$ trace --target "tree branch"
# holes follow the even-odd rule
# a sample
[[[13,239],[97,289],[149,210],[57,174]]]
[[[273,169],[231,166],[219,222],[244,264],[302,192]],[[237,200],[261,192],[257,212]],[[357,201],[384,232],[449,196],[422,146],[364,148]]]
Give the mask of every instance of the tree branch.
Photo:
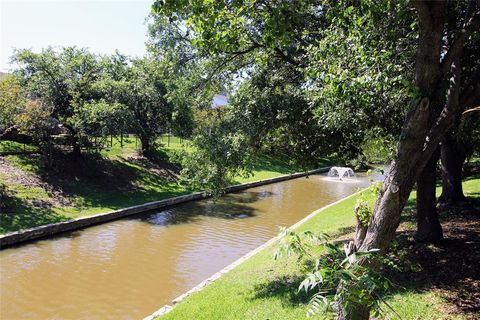
[[[480,28],[480,10],[477,10],[464,25],[462,29],[458,31],[460,34],[459,36],[451,46],[441,63],[441,69],[443,75],[450,70],[451,65],[461,53],[464,47],[465,43],[471,34],[476,31]]]
[[[286,55],[280,48],[276,47],[275,46],[274,50],[277,54],[278,57],[291,64],[295,66],[297,66],[300,64],[292,58]]]
[[[452,63],[451,68],[452,76],[450,79],[450,84],[447,95],[447,101],[443,109],[432,128],[429,131],[427,135],[424,147],[424,151],[427,149],[432,149],[436,148],[438,144],[444,137],[444,133],[446,133],[454,123],[457,117],[462,113],[460,112],[463,107],[459,102],[460,86],[461,68],[459,64],[459,57]]]

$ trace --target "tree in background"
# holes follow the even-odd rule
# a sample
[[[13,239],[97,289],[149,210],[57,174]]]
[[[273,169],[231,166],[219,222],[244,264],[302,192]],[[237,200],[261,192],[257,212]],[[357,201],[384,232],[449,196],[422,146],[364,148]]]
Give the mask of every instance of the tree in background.
[[[251,148],[249,142],[249,138],[236,124],[237,119],[233,118],[231,113],[222,108],[212,109],[213,110],[202,111],[197,114],[197,123],[192,142],[194,146],[205,146],[202,148],[197,148],[192,152],[184,152],[181,156],[181,162],[182,166],[181,177],[187,184],[191,188],[201,188],[209,193],[218,195],[222,193],[224,188],[232,184],[235,177],[242,176],[248,176],[251,172],[251,162],[245,150]]]
[[[211,102],[214,95],[221,91],[223,73],[216,73],[210,68],[212,62],[210,57],[195,47],[192,42],[194,38],[187,29],[183,28],[181,22],[158,17],[154,18],[150,17],[149,22],[147,47],[151,59],[155,60],[161,68],[164,75],[165,86],[169,89],[166,98],[173,108],[170,129],[176,135],[183,138],[190,138],[195,128],[195,113],[201,110],[211,109]]]
[[[15,122],[18,124],[20,133],[27,134],[31,136],[34,143],[38,146],[42,153],[45,167],[50,168],[52,165],[52,143],[51,132],[55,129],[56,123],[52,117],[52,109],[38,100],[28,100],[22,112],[16,117]]]
[[[285,67],[268,65],[264,68],[249,72],[249,78],[242,83],[230,100],[231,108],[227,109],[235,120],[237,128],[249,137],[252,148],[244,150],[259,154],[264,153],[281,158],[286,158],[306,168],[310,165],[318,162],[320,158],[328,152],[331,142],[314,116],[307,99],[300,88],[301,84],[295,81],[287,82],[281,75],[290,72]]]
[[[31,99],[40,99],[44,104],[52,107],[52,116],[60,122],[69,132],[73,154],[80,155],[80,148],[78,131],[72,119],[76,112],[75,106],[80,106],[82,101],[91,99],[92,92],[90,88],[101,72],[97,57],[86,50],[70,47],[56,51],[51,48],[44,49],[39,54],[26,49],[16,51],[12,59],[20,67],[14,72],[20,77],[22,85],[25,89],[25,95]]]
[[[21,85],[19,79],[13,75],[7,75],[0,80],[0,133],[3,133],[6,129],[15,124],[15,117],[21,112],[24,107],[26,101],[22,93]]]
[[[51,117],[68,130],[69,143],[75,155],[79,155],[83,137],[95,139],[133,131],[141,141],[143,154],[148,155],[152,154],[157,135],[172,130],[183,137],[188,137],[193,129],[193,115],[185,93],[178,89],[180,82],[174,77],[168,78],[173,73],[169,64],[173,62],[165,60],[160,63],[148,58],[136,59],[132,60],[117,52],[110,56],[100,56],[89,53],[86,49],[72,47],[59,50],[48,48],[36,53],[29,50],[18,50],[12,59],[20,66],[15,72],[18,76],[26,98],[40,100],[42,104],[51,107]]]
[[[476,112],[469,112],[463,113],[464,111],[480,105],[480,56],[478,53],[480,50],[480,33],[472,34],[472,40],[466,43],[464,49],[464,53],[461,60],[462,73],[458,103],[459,103],[459,114],[452,129],[447,134],[441,144],[441,153],[440,157],[442,166],[442,193],[439,199],[440,203],[452,204],[466,200],[462,187],[462,174],[465,161],[472,157],[473,153],[480,148],[479,139],[480,115]],[[452,20],[451,25],[457,22]]]
[[[118,77],[107,74],[97,85],[97,90],[104,93],[107,103],[118,103],[126,107],[124,111],[129,114],[128,117],[131,121],[129,126],[139,138],[141,142],[141,150],[143,155],[147,156],[151,156],[154,149],[156,139],[161,133],[166,131],[171,122],[172,112],[172,105],[168,102],[167,97],[168,92],[164,73],[157,63],[151,60],[145,58],[143,59],[136,59],[131,62],[131,66],[123,63],[125,70],[121,71]]]
[[[120,135],[128,131],[129,125],[131,121],[131,114],[125,105],[118,103],[108,103],[103,100],[84,103],[77,111],[72,121],[77,129],[79,135],[87,137],[92,137],[96,139],[98,137],[105,139],[109,136],[116,135]]]

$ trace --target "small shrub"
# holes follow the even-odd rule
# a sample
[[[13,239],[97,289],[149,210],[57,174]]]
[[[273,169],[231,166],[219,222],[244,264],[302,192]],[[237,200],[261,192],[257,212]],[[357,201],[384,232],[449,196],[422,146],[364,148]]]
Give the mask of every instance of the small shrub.
[[[396,270],[404,270],[410,265],[406,262],[406,255],[396,247],[387,254],[380,254],[379,250],[373,249],[363,252],[358,252],[348,255],[346,249],[339,243],[332,242],[327,234],[316,235],[308,231],[299,233],[289,230],[283,230],[279,248],[275,253],[274,259],[278,259],[282,256],[295,254],[302,266],[305,277],[297,291],[313,292],[309,305],[307,315],[324,314],[334,311],[335,305],[341,301],[348,306],[349,303],[359,304],[368,307],[375,316],[381,314],[384,306],[395,312],[383,298],[394,285],[382,272],[385,268]],[[336,290],[341,282],[349,290]]]

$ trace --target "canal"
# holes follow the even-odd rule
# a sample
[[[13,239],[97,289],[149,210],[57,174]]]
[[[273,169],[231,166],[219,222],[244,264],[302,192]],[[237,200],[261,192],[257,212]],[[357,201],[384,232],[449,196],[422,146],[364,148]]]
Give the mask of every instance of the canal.
[[[277,235],[281,226],[290,226],[313,211],[353,193],[369,183],[363,177],[348,182],[316,175],[258,187],[236,193],[228,194],[216,201],[210,199],[182,204],[162,211],[144,213],[127,218],[45,239],[0,251],[0,319],[140,319],[150,314],[176,297],[271,238]]]

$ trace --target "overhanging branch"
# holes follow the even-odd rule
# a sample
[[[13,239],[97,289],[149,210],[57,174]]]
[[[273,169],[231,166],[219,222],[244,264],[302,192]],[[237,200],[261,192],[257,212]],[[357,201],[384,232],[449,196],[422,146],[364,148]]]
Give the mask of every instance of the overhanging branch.
[[[460,34],[446,54],[444,58],[441,63],[441,68],[442,74],[447,73],[450,69],[451,65],[455,60],[461,53],[463,49],[466,42],[472,33],[476,31],[480,28],[480,10],[477,10],[464,25],[462,29],[458,31]]]

